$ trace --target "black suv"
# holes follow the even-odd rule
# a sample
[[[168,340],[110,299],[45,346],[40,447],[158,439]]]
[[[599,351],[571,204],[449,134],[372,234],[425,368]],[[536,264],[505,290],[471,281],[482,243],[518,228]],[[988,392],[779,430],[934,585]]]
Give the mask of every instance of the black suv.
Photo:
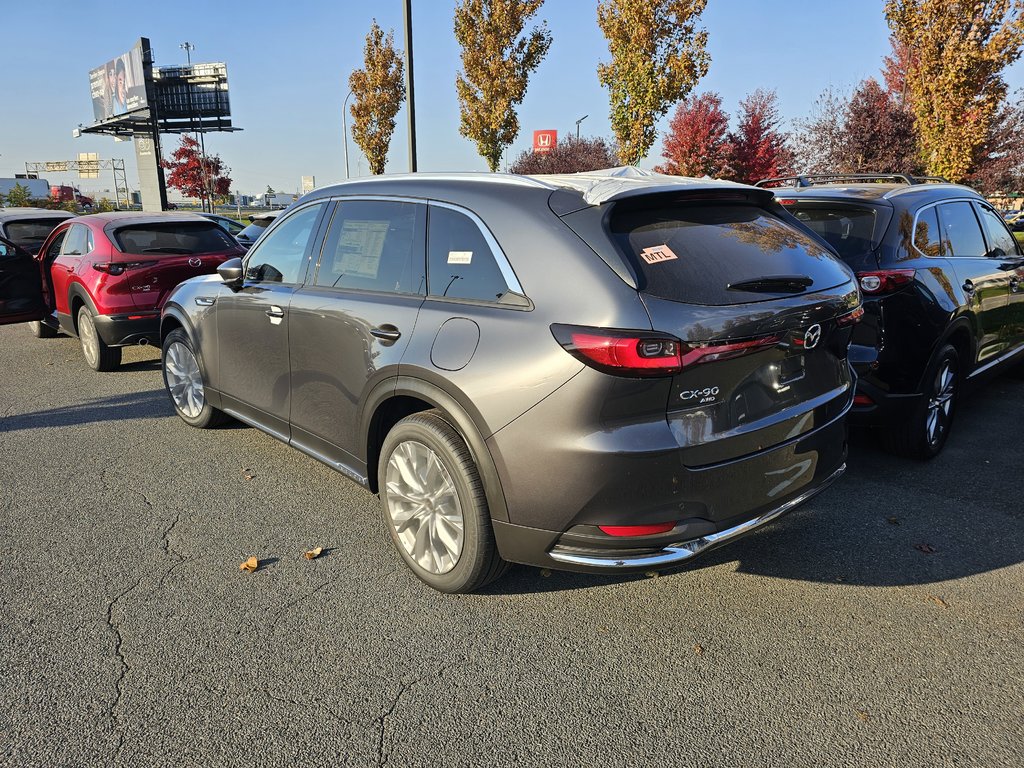
[[[850,357],[859,378],[851,420],[878,426],[885,443],[896,453],[922,459],[937,456],[948,438],[958,399],[966,383],[976,381],[981,374],[1024,361],[1024,254],[999,213],[974,190],[936,178],[918,178],[902,175],[834,174],[762,180],[757,186],[772,187],[778,202],[828,242],[855,272],[864,298],[865,317],[855,330]]]
[[[542,177],[461,174],[382,177],[326,187],[304,197],[272,223],[242,261],[225,262],[216,276],[185,281],[168,298],[161,322],[164,379],[179,416],[194,427],[210,427],[227,414],[263,429],[380,494],[386,522],[402,559],[426,583],[445,591],[471,591],[502,573],[508,561],[595,572],[666,568],[767,523],[827,486],[845,468],[845,417],[854,396],[846,349],[861,303],[852,273],[812,234],[803,230],[763,189],[707,180],[689,180],[624,169],[614,172]],[[323,515],[350,515],[347,509],[327,508]]]

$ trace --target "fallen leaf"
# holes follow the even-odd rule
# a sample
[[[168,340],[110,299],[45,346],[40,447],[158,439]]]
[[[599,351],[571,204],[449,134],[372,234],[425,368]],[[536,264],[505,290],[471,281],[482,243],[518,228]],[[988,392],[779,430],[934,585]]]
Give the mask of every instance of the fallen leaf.
[[[660,572],[656,571],[647,571],[644,575],[649,578],[657,578],[660,576]]]
[[[694,644],[693,649],[695,654],[698,655],[702,655],[704,652],[704,648],[699,644]]]
[[[930,595],[926,598],[936,605],[944,609],[948,608],[948,604],[941,598],[937,596]]]
[[[931,554],[935,552],[935,548],[928,544],[917,544],[913,547],[919,551],[926,554]]]
[[[551,576],[551,570],[546,568],[542,568],[540,571],[540,575],[545,578],[547,578]]]
[[[900,524],[900,522],[898,518],[894,516],[892,516],[887,518],[887,522],[890,524],[895,526]]]
[[[239,566],[240,571],[249,572],[255,572],[259,566],[259,560],[255,556],[251,556]]]
[[[865,711],[859,710],[855,710],[855,713],[858,719],[865,723],[870,721],[871,717],[869,713]]]
[[[246,480],[250,480],[250,481],[254,478],[255,474],[251,469],[247,468],[242,468],[242,472]]]
[[[321,555],[323,551],[323,547],[318,547],[304,552],[304,557],[308,560],[312,560],[316,558]]]

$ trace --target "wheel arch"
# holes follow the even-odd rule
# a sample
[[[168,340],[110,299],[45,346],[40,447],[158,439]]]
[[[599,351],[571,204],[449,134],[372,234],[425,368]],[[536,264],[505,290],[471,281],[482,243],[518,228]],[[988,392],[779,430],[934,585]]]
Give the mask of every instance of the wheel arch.
[[[70,285],[68,289],[68,306],[74,333],[78,335],[78,314],[81,306],[87,306],[94,315],[99,314],[97,307],[86,289],[79,283],[75,282]]]
[[[379,493],[377,478],[381,447],[388,432],[399,421],[410,414],[432,409],[456,429],[465,442],[481,476],[491,518],[508,522],[508,512],[498,473],[482,432],[475,420],[457,398],[437,385],[418,378],[399,376],[377,383],[366,399],[360,421],[364,441],[368,482],[371,492]]]

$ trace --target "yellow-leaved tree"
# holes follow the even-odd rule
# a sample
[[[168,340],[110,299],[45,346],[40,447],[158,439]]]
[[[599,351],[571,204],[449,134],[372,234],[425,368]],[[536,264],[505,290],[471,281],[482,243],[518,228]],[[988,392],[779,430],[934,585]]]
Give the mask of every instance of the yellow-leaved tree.
[[[463,0],[455,7],[454,24],[455,37],[461,48],[462,70],[456,76],[456,88],[461,110],[460,134],[475,142],[478,152],[487,162],[492,173],[498,169],[503,150],[519,135],[520,126],[515,107],[522,103],[526,93],[529,77],[547,53],[552,41],[545,22],[523,35],[524,27],[543,5],[543,0]]]
[[[608,42],[611,62],[598,64],[599,81],[610,91],[611,123],[618,144],[620,161],[626,164],[636,164],[646,155],[656,139],[656,122],[676,102],[686,98],[695,85],[707,72],[710,58],[706,51],[707,32],[696,28],[696,23],[708,0],[602,0],[598,6],[598,22]]]
[[[1007,88],[1001,74],[1006,67],[1020,57],[1024,36],[1024,0],[887,0],[885,14],[895,40],[909,51],[906,78],[909,105],[915,116],[924,163],[928,173],[960,182],[968,176],[978,149],[986,141],[994,115],[1005,97]]]
[[[374,19],[364,47],[364,69],[356,70],[350,75],[349,84],[354,100],[349,110],[353,118],[352,137],[367,158],[371,173],[376,175],[384,172],[390,142],[395,126],[395,118],[406,95],[403,77],[404,69],[401,51],[395,50],[392,30],[385,35]]]

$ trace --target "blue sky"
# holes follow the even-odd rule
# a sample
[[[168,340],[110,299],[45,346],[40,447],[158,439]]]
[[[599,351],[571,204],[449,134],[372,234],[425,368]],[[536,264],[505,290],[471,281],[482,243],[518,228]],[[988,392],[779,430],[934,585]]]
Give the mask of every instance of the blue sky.
[[[268,184],[281,191],[296,191],[302,175],[315,175],[318,186],[345,178],[340,110],[350,72],[361,65],[363,39],[374,16],[384,29],[395,28],[397,43],[402,46],[402,0],[368,2],[311,0],[227,2],[176,0],[172,3],[137,4],[66,0],[0,0],[4,25],[4,93],[16,111],[0,121],[0,177],[24,170],[24,162],[69,159],[84,151],[126,160],[130,186],[137,185],[132,145],[104,137],[71,138],[73,128],[92,119],[87,72],[130,48],[140,36],[150,37],[157,66],[184,63],[186,54],[178,45],[187,40],[196,45],[192,60],[227,62],[234,124],[245,130],[236,134],[208,134],[207,151],[218,153],[232,170],[233,186],[244,193],[262,192]],[[696,89],[720,92],[727,110],[735,114],[739,100],[758,87],[775,89],[786,121],[808,115],[814,100],[827,86],[851,90],[863,77],[876,76],[889,47],[882,0],[709,0],[702,22],[709,34],[710,71]],[[554,45],[534,75],[519,114],[523,133],[507,154],[511,158],[530,145],[533,129],[558,129],[561,134],[574,132],[576,119],[586,114],[582,134],[610,136],[607,92],[597,83],[596,64],[609,56],[596,19],[596,0],[547,0],[538,17],[547,19]],[[452,32],[453,0],[413,0],[417,119],[420,171],[487,170],[471,142],[460,136],[454,81],[460,54]],[[407,139],[403,109],[392,143],[388,172],[407,171]],[[1006,74],[1012,90],[1024,86],[1024,66],[1019,61]],[[367,173],[366,161],[350,142],[351,175]],[[644,167],[660,162],[659,140]],[[109,181],[83,182],[83,188],[103,188]],[[165,137],[165,154],[176,146],[175,137]]]

